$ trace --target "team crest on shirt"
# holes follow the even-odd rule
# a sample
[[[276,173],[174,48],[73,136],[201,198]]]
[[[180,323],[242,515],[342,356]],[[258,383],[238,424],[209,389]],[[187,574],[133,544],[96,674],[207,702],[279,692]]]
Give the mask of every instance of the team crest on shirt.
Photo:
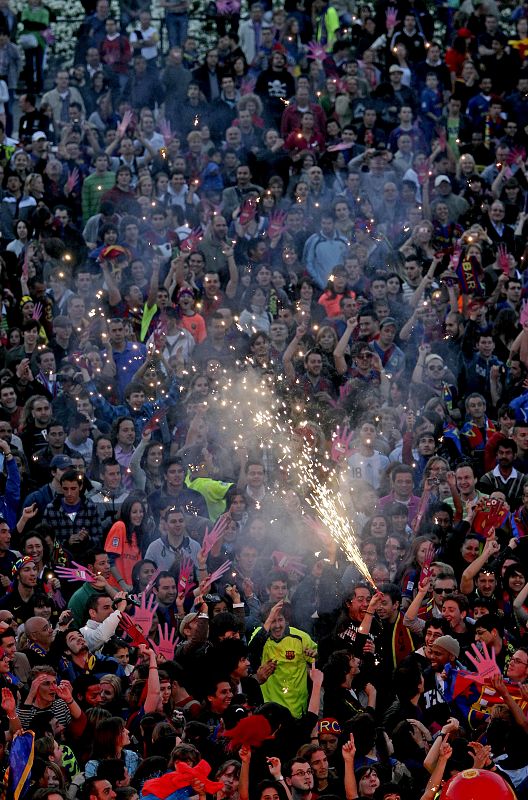
[[[119,543],[119,539],[118,537],[114,537],[112,540],[112,547],[118,547]]]
[[[285,652],[285,656],[286,660],[294,660],[295,656],[295,651],[294,651],[289,650]]]

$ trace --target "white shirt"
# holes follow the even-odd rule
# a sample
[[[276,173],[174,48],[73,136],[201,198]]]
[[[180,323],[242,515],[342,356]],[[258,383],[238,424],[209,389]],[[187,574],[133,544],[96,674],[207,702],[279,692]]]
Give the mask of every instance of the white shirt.
[[[119,611],[115,609],[103,622],[99,623],[91,619],[87,621],[86,625],[79,630],[85,640],[90,652],[94,653],[101,649],[106,642],[114,635],[117,629],[121,616]]]

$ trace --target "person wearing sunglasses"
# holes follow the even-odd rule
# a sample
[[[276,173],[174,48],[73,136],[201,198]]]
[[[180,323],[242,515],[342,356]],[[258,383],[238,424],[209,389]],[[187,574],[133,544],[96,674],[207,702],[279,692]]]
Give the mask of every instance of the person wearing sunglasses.
[[[414,634],[422,634],[426,624],[426,619],[443,619],[442,608],[444,600],[457,592],[457,581],[454,575],[446,572],[440,572],[436,578],[419,582],[417,592],[407,610],[404,617],[404,624]],[[431,592],[432,588],[432,593],[428,600],[426,599]]]

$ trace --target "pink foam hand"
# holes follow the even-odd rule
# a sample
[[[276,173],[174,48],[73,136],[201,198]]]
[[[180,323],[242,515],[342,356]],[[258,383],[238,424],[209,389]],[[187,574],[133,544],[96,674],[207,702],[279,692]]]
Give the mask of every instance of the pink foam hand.
[[[69,174],[66,182],[65,187],[69,192],[73,191],[78,182],[80,173],[78,169],[74,168]]]
[[[391,6],[387,9],[386,14],[386,26],[388,31],[392,30],[396,25],[398,21],[398,13],[397,8]]]
[[[342,428],[338,426],[332,440],[331,451],[331,457],[334,462],[339,462],[344,458],[348,458],[352,452],[351,442],[354,434],[346,425]]]
[[[286,211],[275,211],[270,216],[267,232],[269,239],[275,239],[282,235],[286,230]]]
[[[511,166],[515,164],[520,165],[526,158],[526,150],[522,147],[516,147],[511,150],[506,157],[506,163]]]
[[[283,570],[287,572],[290,577],[303,577],[306,572],[306,568],[302,559],[302,558],[287,553],[283,551],[273,551],[272,558],[277,569]]]
[[[182,557],[180,563],[180,567],[178,579],[178,594],[187,594],[189,590],[191,576],[193,575],[194,566],[192,561],[190,558]]]
[[[159,125],[160,133],[162,134],[165,146],[167,146],[172,142],[173,138],[173,134],[171,128],[170,122],[166,120],[162,120]]]
[[[60,590],[56,590],[51,593],[51,596],[57,608],[61,610],[66,608],[67,604]]]
[[[428,546],[423,562],[423,564],[420,575],[419,583],[423,584],[431,578],[431,564],[434,558],[436,552],[434,547],[432,543]]]
[[[94,574],[86,567],[72,561],[73,568],[58,566],[54,568],[54,570],[60,579],[63,579],[69,582],[75,582],[80,581],[88,583],[93,583],[96,579]]]
[[[133,623],[141,630],[145,637],[149,635],[154,617],[158,607],[158,603],[157,603],[154,595],[150,595],[150,597],[143,593],[140,599],[140,606],[135,608],[133,619]]]
[[[151,579],[147,585],[146,586],[142,594],[147,595],[151,592],[157,579],[162,569],[158,568],[154,573]]]
[[[168,661],[172,660],[177,642],[176,637],[176,629],[174,628],[169,629],[168,625],[166,622],[164,626],[158,625],[158,644],[151,643],[156,655],[161,656]]]
[[[322,63],[326,60],[327,54],[324,48],[319,42],[311,41],[307,46],[307,52],[308,50],[307,58],[309,59],[318,61]]]
[[[225,534],[229,524],[230,520],[227,515],[222,515],[216,522],[210,532],[207,528],[203,540],[201,550],[205,559],[217,543]]]
[[[522,306],[520,314],[520,322],[523,327],[528,324],[528,302],[526,301],[525,301]]]
[[[242,81],[240,88],[240,94],[243,95],[249,94],[254,92],[255,87],[256,83],[256,80],[247,78]]]
[[[349,149],[352,145],[348,143],[344,142],[341,142],[336,144],[328,146],[327,148],[327,152],[336,152],[343,151]]]
[[[133,118],[133,113],[128,109],[123,115],[122,121],[119,124],[117,130],[119,135],[122,137],[125,133]]]
[[[501,243],[498,248],[497,261],[498,264],[505,275],[509,275],[510,267],[509,254],[505,245]]]
[[[457,243],[454,248],[449,264],[449,269],[454,272],[456,272],[459,264],[462,251],[461,246]]]
[[[445,129],[441,128],[440,128],[438,132],[438,147],[441,151],[445,151],[447,146],[447,138]]]
[[[315,519],[307,514],[303,516],[304,521],[307,526],[321,541],[327,547],[331,541],[331,536],[327,529],[325,528],[319,520]]]
[[[231,560],[227,560],[210,575],[208,581],[211,584],[218,580],[230,569],[232,562]]]
[[[150,433],[159,428],[159,425],[162,419],[163,419],[167,416],[168,410],[167,408],[162,408],[157,410],[153,417],[149,420],[148,420],[143,429],[143,433]]]
[[[474,656],[466,651],[466,657],[474,666],[476,670],[475,682],[486,683],[492,676],[501,675],[501,671],[496,661],[495,651],[492,648],[489,652],[485,643],[482,643],[483,652],[482,653],[474,642],[472,648],[474,652]]]
[[[202,239],[202,232],[200,228],[194,228],[191,232],[181,245],[179,250],[186,252],[191,252],[195,250]]]
[[[127,613],[121,613],[121,619],[119,624],[120,626],[130,638],[132,646],[136,647],[141,644],[143,644],[150,648],[150,644],[142,632],[134,622],[132,618]]]
[[[241,225],[246,225],[255,218],[257,211],[257,206],[255,198],[247,198],[244,202],[241,208],[238,220]]]
[[[32,314],[32,319],[39,321],[41,317],[43,312],[43,307],[41,303],[36,303]]]

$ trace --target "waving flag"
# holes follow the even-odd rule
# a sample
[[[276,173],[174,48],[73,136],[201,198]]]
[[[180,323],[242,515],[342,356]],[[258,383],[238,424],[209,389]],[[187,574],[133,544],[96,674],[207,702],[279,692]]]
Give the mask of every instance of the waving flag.
[[[17,731],[14,735],[9,756],[8,781],[8,794],[12,796],[15,800],[25,796],[29,788],[32,768],[34,760],[34,742],[35,734],[30,730],[25,731]]]

